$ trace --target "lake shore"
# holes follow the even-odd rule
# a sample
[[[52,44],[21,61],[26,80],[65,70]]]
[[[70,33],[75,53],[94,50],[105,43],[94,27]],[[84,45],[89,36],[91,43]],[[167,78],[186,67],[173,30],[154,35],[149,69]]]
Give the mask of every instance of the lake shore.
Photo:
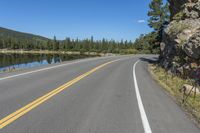
[[[117,54],[107,53],[102,53],[92,52],[88,52],[72,51],[57,51],[41,50],[19,50],[21,49],[17,50],[1,49],[0,48],[0,53],[5,54],[63,54],[74,55],[78,55],[82,54],[87,55],[102,56],[112,56]]]
[[[43,53],[45,52],[40,53],[33,51],[35,52],[30,51],[33,53],[28,52],[25,53],[24,51],[19,53],[19,51],[7,51],[3,53],[0,53],[0,73],[5,72],[12,72],[14,71],[32,67],[35,67],[50,64],[59,63],[65,61],[73,60],[78,59],[89,58],[96,57],[100,57],[96,55],[77,54],[79,53],[73,54],[68,54],[52,53]]]

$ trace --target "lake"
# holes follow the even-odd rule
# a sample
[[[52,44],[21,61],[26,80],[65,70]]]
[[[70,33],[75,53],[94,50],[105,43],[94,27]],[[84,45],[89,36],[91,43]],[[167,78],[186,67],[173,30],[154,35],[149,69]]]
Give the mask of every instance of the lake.
[[[38,66],[50,64],[59,63],[65,61],[90,57],[93,57],[90,55],[77,55],[59,54],[0,54],[0,72],[8,71],[12,71],[25,68],[37,67]]]

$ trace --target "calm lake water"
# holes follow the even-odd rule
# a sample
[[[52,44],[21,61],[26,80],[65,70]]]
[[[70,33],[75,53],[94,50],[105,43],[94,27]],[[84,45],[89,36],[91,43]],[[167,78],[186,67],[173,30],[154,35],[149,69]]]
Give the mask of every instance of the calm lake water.
[[[7,71],[11,71],[19,69],[34,67],[48,64],[61,63],[59,62],[67,61],[75,59],[85,58],[88,57],[92,57],[88,55],[76,55],[58,54],[0,54],[0,72]]]

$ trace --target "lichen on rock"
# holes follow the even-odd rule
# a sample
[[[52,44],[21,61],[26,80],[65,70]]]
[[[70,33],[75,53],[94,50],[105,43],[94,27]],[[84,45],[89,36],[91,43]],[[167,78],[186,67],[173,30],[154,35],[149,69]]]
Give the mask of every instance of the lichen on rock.
[[[200,31],[197,32],[191,36],[185,44],[183,48],[183,49],[186,53],[186,54],[192,58],[199,60],[200,60]]]

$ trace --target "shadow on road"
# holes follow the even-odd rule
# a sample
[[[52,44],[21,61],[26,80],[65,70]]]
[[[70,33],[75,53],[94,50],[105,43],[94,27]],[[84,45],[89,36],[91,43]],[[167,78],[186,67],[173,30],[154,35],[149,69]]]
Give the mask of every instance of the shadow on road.
[[[146,62],[147,62],[151,64],[158,63],[158,57],[141,57],[140,60]]]

